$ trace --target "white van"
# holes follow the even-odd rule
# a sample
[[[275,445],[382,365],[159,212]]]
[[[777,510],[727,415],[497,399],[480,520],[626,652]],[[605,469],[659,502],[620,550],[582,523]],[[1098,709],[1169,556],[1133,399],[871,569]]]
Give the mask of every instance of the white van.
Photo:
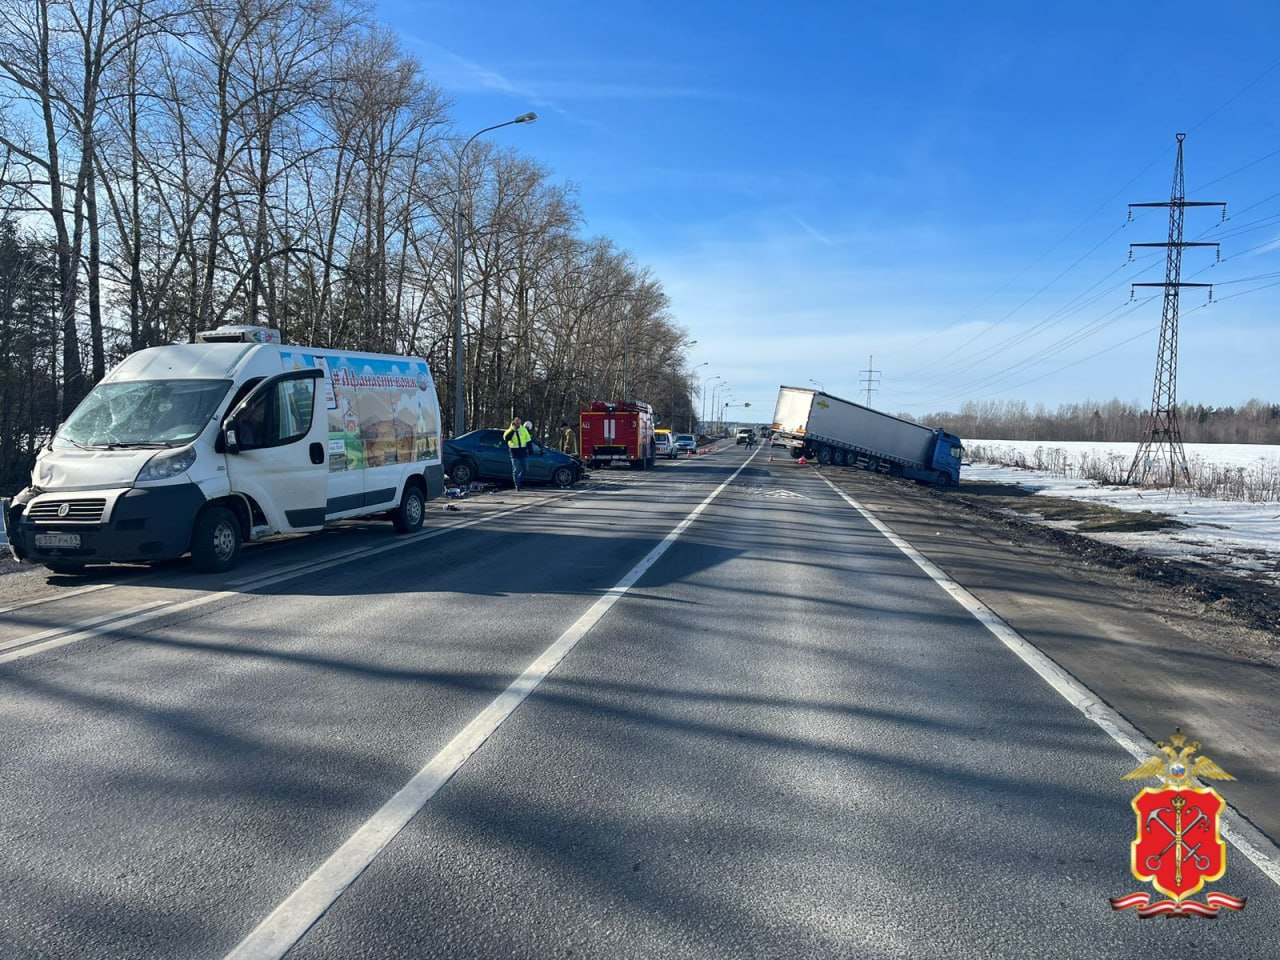
[[[236,562],[242,543],[276,534],[319,530],[329,521],[384,513],[401,533],[421,527],[427,502],[443,493],[438,399],[425,359],[282,345],[277,331],[237,325],[198,335],[198,343],[147,348],[128,357],[93,388],[37,457],[30,486],[15,497],[3,519],[14,555],[59,572],[79,572],[88,564],[166,560],[190,552],[195,567],[206,572],[227,570]]]

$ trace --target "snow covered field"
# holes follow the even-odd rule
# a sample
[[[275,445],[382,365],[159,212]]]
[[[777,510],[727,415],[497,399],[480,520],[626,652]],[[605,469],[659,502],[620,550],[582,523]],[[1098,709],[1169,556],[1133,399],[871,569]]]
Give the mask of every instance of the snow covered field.
[[[966,449],[1003,462],[968,462],[961,473],[963,482],[1009,482],[1043,495],[1101,503],[1125,510],[1157,512],[1170,515],[1188,526],[1182,529],[1127,533],[1089,533],[1096,539],[1159,557],[1190,559],[1267,577],[1280,584],[1280,501],[1252,502],[1199,497],[1183,489],[1175,491],[1123,487],[1080,478],[1077,465],[1110,461],[1128,466],[1137,444],[995,440],[966,440]],[[1262,478],[1280,477],[1280,446],[1189,444],[1185,447],[1194,475],[1197,461],[1201,468],[1223,468]],[[1045,469],[1028,469],[1007,465],[1018,461],[1041,465]]]

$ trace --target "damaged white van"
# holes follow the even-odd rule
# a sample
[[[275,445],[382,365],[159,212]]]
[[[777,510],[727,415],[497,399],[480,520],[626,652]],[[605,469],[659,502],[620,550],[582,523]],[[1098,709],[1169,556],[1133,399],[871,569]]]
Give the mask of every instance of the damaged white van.
[[[277,534],[320,530],[328,521],[383,514],[403,533],[421,527],[427,502],[443,494],[438,397],[425,359],[282,345],[276,330],[234,325],[198,335],[196,343],[156,347],[133,353],[94,387],[37,457],[30,486],[15,496],[3,520],[15,556],[62,573],[75,573],[94,563],[159,561],[189,554],[202,571],[224,571],[236,564],[243,543]]]

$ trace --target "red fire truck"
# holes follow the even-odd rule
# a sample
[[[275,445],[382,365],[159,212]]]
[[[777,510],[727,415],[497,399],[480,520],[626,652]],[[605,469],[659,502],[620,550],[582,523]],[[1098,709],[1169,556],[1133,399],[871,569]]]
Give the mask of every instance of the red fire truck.
[[[649,404],[634,401],[606,402],[597,401],[590,404],[580,412],[580,435],[582,460],[592,467],[599,467],[627,461],[633,469],[643,469],[655,463],[653,410]]]

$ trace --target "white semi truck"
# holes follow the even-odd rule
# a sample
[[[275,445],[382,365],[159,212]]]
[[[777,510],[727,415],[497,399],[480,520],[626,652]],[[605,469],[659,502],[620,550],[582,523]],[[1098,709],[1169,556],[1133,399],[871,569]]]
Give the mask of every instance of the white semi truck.
[[[316,531],[333,520],[383,514],[403,533],[420,528],[428,501],[443,494],[438,399],[425,359],[280,344],[276,330],[236,325],[198,335],[197,342],[144,349],[127,357],[92,389],[37,457],[30,486],[19,493],[4,512],[4,527],[16,558],[74,574],[95,563],[161,561],[189,553],[197,569],[222,572],[236,563],[242,543],[281,533]]]
[[[814,459],[821,464],[864,468],[941,486],[958,485],[963,448],[959,438],[941,429],[934,429],[811,389],[781,386],[772,425],[774,444],[787,447],[793,457]]]

